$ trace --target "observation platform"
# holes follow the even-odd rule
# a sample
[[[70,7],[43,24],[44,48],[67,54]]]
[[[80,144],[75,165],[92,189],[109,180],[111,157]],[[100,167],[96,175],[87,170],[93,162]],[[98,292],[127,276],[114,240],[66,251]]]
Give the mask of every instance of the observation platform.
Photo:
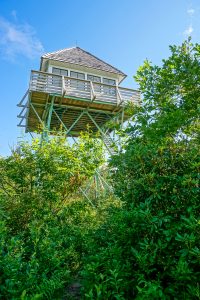
[[[140,95],[139,91],[114,85],[110,85],[100,82],[94,82],[86,80],[39,71],[31,71],[31,76],[28,90],[18,105],[22,110],[18,117],[21,119],[18,125],[20,127],[25,127],[26,132],[39,132],[42,126],[47,126],[50,131],[59,130],[62,126],[70,136],[76,137],[89,126],[91,131],[96,132],[100,128],[104,127],[107,122],[115,118],[118,114],[122,114],[122,111],[128,102],[139,105],[140,101]],[[127,120],[128,116],[125,109],[123,115],[123,122]],[[51,118],[48,117],[51,112]]]

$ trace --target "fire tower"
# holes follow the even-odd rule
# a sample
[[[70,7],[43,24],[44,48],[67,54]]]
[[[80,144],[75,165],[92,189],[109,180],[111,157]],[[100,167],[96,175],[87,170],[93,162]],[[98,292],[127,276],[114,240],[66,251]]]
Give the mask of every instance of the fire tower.
[[[62,127],[66,132],[66,136],[74,139],[79,136],[80,132],[85,130],[89,127],[92,132],[99,132],[102,139],[109,154],[113,154],[117,150],[111,145],[115,144],[113,137],[112,130],[105,125],[109,122],[117,122],[122,125],[128,118],[125,107],[128,102],[139,105],[140,97],[139,91],[119,86],[126,76],[122,71],[121,71],[79,47],[73,47],[45,54],[41,57],[40,68],[39,72],[32,69],[30,79],[29,88],[18,105],[22,109],[18,117],[20,118],[19,127],[24,127],[27,133],[38,132],[42,128],[46,128],[47,132],[58,130]]]

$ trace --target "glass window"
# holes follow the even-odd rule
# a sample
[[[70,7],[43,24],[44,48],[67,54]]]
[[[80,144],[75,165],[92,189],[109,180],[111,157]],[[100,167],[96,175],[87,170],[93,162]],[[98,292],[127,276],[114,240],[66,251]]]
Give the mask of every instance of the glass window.
[[[53,67],[52,69],[52,73],[59,75],[60,75],[60,69]]]
[[[85,74],[84,73],[74,72],[76,71],[71,71],[70,74],[71,77],[79,79],[85,79]]]
[[[116,85],[116,81],[112,79],[104,78],[103,79],[103,83],[110,85]]]
[[[108,95],[111,96],[116,96],[116,89],[115,84],[116,86],[116,81],[112,79],[104,78],[103,79],[103,83],[109,85],[110,85],[110,87],[108,86],[103,86],[103,93]]]
[[[83,81],[75,80],[78,79],[83,79],[84,81],[85,77],[85,75],[86,74],[73,71],[70,71],[70,77],[75,78],[70,80],[70,86],[78,90],[85,91],[87,88],[87,83]]]
[[[87,75],[87,80],[89,80],[93,82],[101,82],[101,78],[97,76],[91,75]]]
[[[93,82],[93,87],[95,92],[101,92],[101,85],[97,84],[95,84],[95,82],[100,83],[101,83],[101,77],[97,76],[91,75],[88,74],[87,76],[87,80],[89,80]]]
[[[68,76],[68,71],[66,70],[62,70],[61,68],[60,73],[60,75],[64,76]]]
[[[59,75],[66,76],[68,76],[68,71],[63,69],[53,67],[52,69],[52,73]]]

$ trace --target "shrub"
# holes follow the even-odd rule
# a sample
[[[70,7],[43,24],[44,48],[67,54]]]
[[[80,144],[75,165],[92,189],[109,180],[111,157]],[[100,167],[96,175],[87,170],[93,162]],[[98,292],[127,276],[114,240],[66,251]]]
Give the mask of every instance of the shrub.
[[[98,252],[85,267],[85,294],[88,299],[200,299],[200,242],[199,161],[199,150],[200,74],[199,45],[193,45],[188,41],[179,46],[170,47],[172,53],[170,57],[164,61],[161,67],[153,66],[147,61],[139,69],[136,76],[143,96],[143,104],[133,112],[132,124],[125,133],[130,137],[122,153],[113,157],[110,163],[114,188],[116,194],[124,203],[123,207],[114,213],[104,226],[94,234],[102,237],[97,240]],[[116,283],[112,286],[113,278],[113,273],[116,274]]]
[[[71,281],[80,268],[82,257],[87,251],[90,231],[98,226],[98,220],[96,220],[96,210],[84,200],[74,194],[80,185],[91,176],[102,161],[102,155],[101,146],[98,140],[92,140],[86,135],[75,145],[69,146],[62,135],[40,144],[39,140],[33,140],[31,144],[21,143],[20,148],[9,157],[0,159],[0,237],[1,241],[0,252],[0,294],[3,299],[56,299],[55,293]]]

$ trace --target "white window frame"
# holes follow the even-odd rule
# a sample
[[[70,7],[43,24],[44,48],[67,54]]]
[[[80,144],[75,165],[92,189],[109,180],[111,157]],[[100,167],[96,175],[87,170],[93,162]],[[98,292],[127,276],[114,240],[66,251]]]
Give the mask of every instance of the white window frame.
[[[115,81],[115,85],[113,86],[117,86],[118,84],[118,79],[116,78],[108,77],[93,73],[81,71],[77,69],[67,68],[54,65],[49,65],[48,70],[49,73],[54,73],[52,72],[53,68],[56,68],[66,70],[68,71],[68,77],[70,77],[70,72],[73,71],[71,72],[76,72],[85,74],[85,79],[83,80],[88,80],[87,78],[87,74],[88,75],[99,77],[101,78],[101,81],[99,83],[105,84],[103,82],[103,78],[113,80]],[[112,86],[114,85],[109,85]]]
[[[70,74],[69,72],[71,78],[78,79],[80,79],[85,80],[86,76],[87,75],[83,72],[80,72],[72,70],[70,70]],[[84,76],[84,78],[81,78],[71,77],[71,72],[73,72],[79,74],[83,74]]]

